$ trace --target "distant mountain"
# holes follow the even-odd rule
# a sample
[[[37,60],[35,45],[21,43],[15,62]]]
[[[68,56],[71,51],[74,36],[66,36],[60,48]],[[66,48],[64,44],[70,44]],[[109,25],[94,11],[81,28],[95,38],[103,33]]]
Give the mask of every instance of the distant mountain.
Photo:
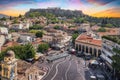
[[[0,14],[0,18],[6,17],[7,19],[9,16],[2,14]]]
[[[47,13],[49,13],[53,14],[57,17],[68,17],[66,18],[77,17],[83,16],[86,15],[81,12],[83,11],[77,10],[73,10],[75,11],[70,10],[66,10],[59,8],[49,8],[45,9],[30,9],[30,11],[29,11],[24,15],[29,16],[30,13],[33,12]]]

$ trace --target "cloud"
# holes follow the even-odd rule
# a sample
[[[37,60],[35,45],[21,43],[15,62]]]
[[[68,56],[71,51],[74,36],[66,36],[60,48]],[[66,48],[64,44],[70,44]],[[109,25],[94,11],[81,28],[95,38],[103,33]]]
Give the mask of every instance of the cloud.
[[[0,10],[2,10],[6,8],[10,8],[21,4],[31,4],[35,2],[32,0],[0,0]]]
[[[0,11],[0,14],[3,14],[11,16],[19,16],[19,14],[24,15],[26,11],[27,10],[21,10],[13,9],[10,9],[6,10]]]
[[[112,2],[117,1],[115,0],[87,0],[88,2],[93,4],[100,5],[105,5]]]
[[[114,8],[116,7],[105,10],[101,11],[91,15],[91,16],[100,17],[120,17],[119,13],[120,15],[120,8]]]
[[[56,2],[40,2],[36,4],[38,5],[37,6],[41,8],[54,7],[56,7],[60,4]]]

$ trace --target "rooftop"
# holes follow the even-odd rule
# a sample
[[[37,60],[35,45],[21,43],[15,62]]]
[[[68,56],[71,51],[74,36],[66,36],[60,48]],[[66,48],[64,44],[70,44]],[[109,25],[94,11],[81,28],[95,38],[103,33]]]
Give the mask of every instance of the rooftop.
[[[10,41],[8,42],[1,47],[1,50],[4,50],[8,47],[12,47],[13,46],[20,45],[16,42],[14,41]]]
[[[102,40],[98,39],[96,39],[92,37],[89,35],[85,34],[81,34],[81,36],[80,34],[76,40],[78,42],[80,42],[92,45],[101,46],[102,44]]]
[[[120,35],[120,28],[105,28],[106,30],[106,32],[97,32],[97,34],[101,36],[112,35]]]
[[[39,44],[43,43],[42,40],[43,39],[37,38],[36,39],[33,43],[32,41],[32,44]]]
[[[18,74],[22,74],[26,72],[25,71],[29,68],[31,67],[29,66],[33,65],[25,61],[21,60],[17,60],[17,67],[18,65],[17,70]]]

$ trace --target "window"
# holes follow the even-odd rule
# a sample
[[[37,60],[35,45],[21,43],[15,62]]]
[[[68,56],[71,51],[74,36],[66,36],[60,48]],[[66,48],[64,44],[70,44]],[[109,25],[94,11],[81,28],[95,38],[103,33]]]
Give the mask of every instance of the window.
[[[29,74],[28,78],[30,79],[28,80],[32,80],[32,74]]]
[[[81,51],[81,45],[79,45],[79,51]]]
[[[107,54],[103,51],[101,52],[105,55]]]
[[[112,60],[112,57],[108,56],[107,57]]]
[[[103,46],[104,49],[106,49],[106,46]]]
[[[7,77],[8,75],[8,69],[6,68],[4,68],[4,76]]]
[[[76,44],[76,50],[78,50],[78,44]]]

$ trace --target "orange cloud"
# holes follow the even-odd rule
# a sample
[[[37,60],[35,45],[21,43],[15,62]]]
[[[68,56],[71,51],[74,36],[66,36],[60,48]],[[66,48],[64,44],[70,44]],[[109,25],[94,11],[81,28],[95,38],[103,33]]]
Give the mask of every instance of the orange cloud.
[[[14,9],[10,9],[8,10],[4,10],[0,11],[0,14],[4,14],[10,16],[19,16],[20,14],[23,15],[25,14],[26,10],[18,10]]]
[[[93,4],[100,5],[98,6],[102,5],[105,5],[109,3],[115,1],[113,0],[86,0],[89,2]]]
[[[103,10],[105,11],[98,12],[94,14],[91,14],[91,16],[98,17],[120,17],[120,8],[110,8],[112,9]]]

